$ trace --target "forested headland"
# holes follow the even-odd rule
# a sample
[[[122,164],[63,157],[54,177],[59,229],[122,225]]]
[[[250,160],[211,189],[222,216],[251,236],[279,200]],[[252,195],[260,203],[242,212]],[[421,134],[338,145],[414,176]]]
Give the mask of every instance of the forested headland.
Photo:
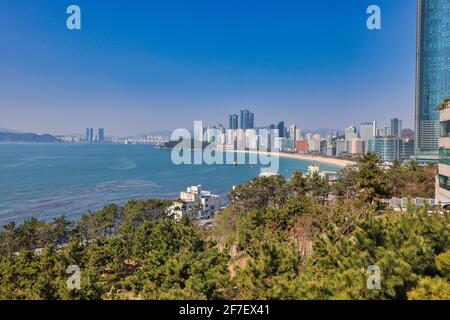
[[[413,162],[403,165],[397,163],[389,169],[380,168],[376,155],[369,154],[362,157],[355,168],[342,169],[338,183],[330,187],[319,175],[294,174],[289,180],[279,176],[256,178],[230,192],[228,207],[218,214],[213,228],[204,229],[186,218],[176,221],[166,212],[172,202],[152,199],[144,201],[132,200],[122,206],[111,204],[94,213],[84,215],[78,222],[69,221],[63,216],[48,223],[32,218],[19,225],[9,223],[0,230],[0,299],[450,299],[450,214],[438,208],[409,208],[401,213],[385,207],[384,200],[393,197],[433,197],[436,170],[434,166],[422,167]],[[77,266],[80,271],[80,289],[68,289],[68,266]],[[370,265],[380,269],[379,288],[368,287]]]

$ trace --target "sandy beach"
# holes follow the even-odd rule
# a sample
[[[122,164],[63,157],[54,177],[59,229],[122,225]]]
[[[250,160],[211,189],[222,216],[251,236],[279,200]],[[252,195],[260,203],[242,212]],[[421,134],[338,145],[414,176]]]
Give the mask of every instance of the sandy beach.
[[[335,165],[340,167],[344,167],[354,165],[357,163],[352,161],[341,159],[331,158],[325,157],[306,155],[299,154],[285,153],[280,153],[280,156],[283,157],[292,158],[309,161],[315,161],[321,163],[325,163]]]
[[[272,156],[276,156],[295,159],[301,160],[310,161],[321,163],[325,163],[330,164],[344,168],[344,167],[354,165],[357,163],[355,162],[347,160],[317,156],[308,155],[292,153],[276,152],[271,152],[270,155]],[[243,151],[235,150],[235,152],[254,153],[258,154],[262,153],[263,154],[267,154],[267,152],[261,151]]]
[[[227,150],[229,149],[221,150],[217,150],[216,148],[216,152],[226,152],[224,153],[231,152],[238,153],[257,154],[261,154],[273,156],[277,156],[281,157],[301,160],[329,164],[344,168],[344,167],[356,165],[356,162],[348,160],[335,158],[308,155],[295,153],[279,152],[271,152],[251,150]],[[187,150],[196,151],[200,151],[200,149],[188,148]],[[167,148],[168,150],[172,150],[172,148]]]

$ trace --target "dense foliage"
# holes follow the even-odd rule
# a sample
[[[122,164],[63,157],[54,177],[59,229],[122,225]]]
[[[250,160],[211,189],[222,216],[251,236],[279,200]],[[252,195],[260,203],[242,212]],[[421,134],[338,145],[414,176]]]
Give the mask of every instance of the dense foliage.
[[[340,181],[331,187],[318,174],[310,175],[295,173],[288,181],[280,176],[256,178],[229,193],[229,206],[218,215],[213,229],[203,229],[187,219],[175,221],[166,213],[171,201],[130,201],[124,206],[110,205],[97,212],[85,215],[76,223],[67,221],[63,216],[47,224],[32,217],[17,227],[14,223],[4,226],[0,233],[0,299],[450,299],[450,217],[448,213],[428,208],[411,208],[403,212],[381,210],[384,199],[394,196],[429,196],[434,182],[431,176],[435,167],[421,167],[414,163],[404,165],[396,164],[388,170],[379,167],[377,158],[371,154],[362,157],[356,168],[346,168],[340,174]],[[81,271],[81,289],[69,289],[67,267],[77,265]],[[367,285],[372,278],[371,265],[380,270],[379,289]]]

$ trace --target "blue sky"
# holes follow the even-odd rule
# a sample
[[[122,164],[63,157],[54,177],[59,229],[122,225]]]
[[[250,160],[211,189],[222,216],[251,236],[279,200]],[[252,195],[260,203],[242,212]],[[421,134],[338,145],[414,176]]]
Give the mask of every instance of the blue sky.
[[[329,0],[325,1],[175,0],[154,1],[120,0],[56,0],[1,0],[0,5],[0,127],[43,133],[82,133],[86,127],[106,127],[107,134],[122,135],[182,127],[191,128],[194,120],[203,120],[207,123],[227,123],[227,115],[244,107],[254,111],[256,125],[265,125],[282,120],[288,123],[296,123],[304,129],[325,128],[340,128],[366,121],[375,120],[386,126],[393,115],[403,119],[405,127],[413,127],[414,104],[416,0]],[[382,12],[382,30],[372,32],[366,28],[366,9],[371,4],[380,5]],[[71,4],[79,5],[82,12],[82,31],[69,31],[66,27],[66,8]]]

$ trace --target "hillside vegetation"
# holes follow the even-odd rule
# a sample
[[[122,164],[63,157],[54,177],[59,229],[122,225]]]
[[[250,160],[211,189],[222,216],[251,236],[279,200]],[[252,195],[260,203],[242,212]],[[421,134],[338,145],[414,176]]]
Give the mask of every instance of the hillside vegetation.
[[[33,218],[20,225],[8,224],[0,231],[0,299],[450,299],[450,214],[411,207],[407,212],[395,212],[384,208],[382,200],[393,196],[422,197],[433,196],[435,167],[420,167],[413,163],[403,166],[397,164],[387,171],[378,167],[378,159],[370,154],[361,158],[357,168],[342,170],[340,182],[331,187],[317,175],[307,176],[297,172],[289,181],[281,177],[259,177],[229,193],[229,206],[217,216],[215,228],[203,229],[187,219],[175,222],[165,212],[171,201],[150,200],[144,201],[129,201],[125,206],[109,205],[99,211],[82,217],[78,222],[69,222],[63,217],[46,224]],[[66,282],[70,275],[66,271],[73,264],[81,269],[81,288],[69,290]],[[380,269],[379,288],[368,286],[370,266]],[[330,194],[337,198],[330,202]]]

